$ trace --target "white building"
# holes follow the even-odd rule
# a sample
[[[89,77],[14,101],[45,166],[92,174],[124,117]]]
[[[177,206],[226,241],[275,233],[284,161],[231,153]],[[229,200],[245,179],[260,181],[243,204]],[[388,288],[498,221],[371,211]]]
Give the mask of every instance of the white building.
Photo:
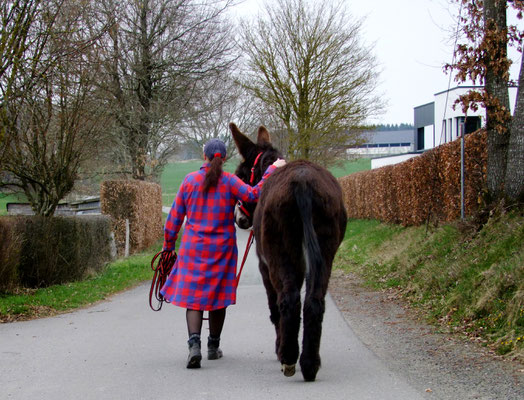
[[[478,111],[468,110],[467,119],[459,103],[454,107],[456,100],[462,95],[471,90],[483,88],[478,86],[460,86],[434,94],[434,102],[422,105],[414,108],[414,138],[416,150],[427,150],[457,139],[460,135],[459,129],[462,122],[465,122],[465,134],[476,131],[485,124],[486,113],[484,108],[479,106]],[[509,89],[511,114],[513,113],[517,90],[516,86]]]
[[[465,134],[473,132],[484,126],[486,118],[486,112],[484,108],[479,106],[478,111],[468,110],[467,119],[460,104],[455,105],[456,100],[462,95],[473,89],[482,89],[482,86],[460,86],[434,94],[434,101],[414,108],[413,151],[397,155],[386,155],[371,160],[371,169],[402,162],[410,158],[415,157],[430,149],[457,139],[460,135],[460,126],[464,121]],[[517,87],[509,87],[510,110],[513,115],[517,91]]]
[[[388,155],[401,154],[413,151],[414,144],[413,139],[413,130],[409,129],[402,130],[368,131],[363,133],[364,143],[346,150],[348,155],[356,155],[360,157],[376,157]]]

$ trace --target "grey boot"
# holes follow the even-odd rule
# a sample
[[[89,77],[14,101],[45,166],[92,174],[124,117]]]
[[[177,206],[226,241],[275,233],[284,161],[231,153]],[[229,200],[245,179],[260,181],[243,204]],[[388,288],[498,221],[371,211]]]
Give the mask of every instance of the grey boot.
[[[201,343],[199,335],[192,335],[188,342],[189,349],[189,353],[187,363],[187,368],[193,369],[194,368],[201,368],[201,361],[202,357],[201,352]]]
[[[220,358],[224,355],[222,351],[219,347],[220,342],[220,338],[216,338],[208,337],[208,360],[215,360]]]

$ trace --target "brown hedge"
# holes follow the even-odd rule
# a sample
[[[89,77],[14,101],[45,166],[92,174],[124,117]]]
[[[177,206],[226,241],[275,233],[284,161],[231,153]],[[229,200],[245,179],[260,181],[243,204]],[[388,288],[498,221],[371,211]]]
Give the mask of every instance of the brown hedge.
[[[0,217],[0,291],[10,290],[19,285],[18,272],[18,266],[20,262],[20,257],[22,237],[17,226],[12,218]]]
[[[107,262],[111,260],[111,223],[110,218],[102,216],[49,217],[33,216],[0,217],[0,233],[2,241],[2,252],[0,258],[7,259],[6,267],[0,278],[0,289],[8,290],[15,286],[34,287],[42,287],[81,279],[91,273],[100,271]]]
[[[102,213],[111,216],[113,223],[113,228],[118,254],[123,256],[125,248],[126,219],[129,219],[130,233],[129,243],[130,247],[130,253],[140,251],[155,243],[163,235],[162,212],[162,197],[160,185],[154,183],[135,180],[114,180],[102,182],[100,191],[101,207]]]
[[[429,220],[436,221],[450,221],[460,217],[460,139],[426,152],[420,156],[408,160],[402,163],[367,171],[360,172],[338,179],[344,191],[346,207],[350,218],[378,219],[382,221],[406,225],[419,225]],[[465,136],[465,208],[467,216],[475,213],[479,206],[485,187],[487,155],[486,150],[486,134],[483,130]]]

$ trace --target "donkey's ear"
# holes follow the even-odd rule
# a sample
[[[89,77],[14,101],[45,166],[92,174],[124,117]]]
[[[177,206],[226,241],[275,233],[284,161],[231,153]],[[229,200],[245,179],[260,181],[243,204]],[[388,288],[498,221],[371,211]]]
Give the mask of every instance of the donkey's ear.
[[[242,157],[245,159],[250,150],[256,146],[247,136],[242,133],[234,123],[230,123],[229,126],[234,140],[237,148]]]
[[[271,143],[271,140],[270,135],[266,128],[264,126],[260,126],[258,130],[258,135],[257,142],[260,146],[261,145],[265,143]]]

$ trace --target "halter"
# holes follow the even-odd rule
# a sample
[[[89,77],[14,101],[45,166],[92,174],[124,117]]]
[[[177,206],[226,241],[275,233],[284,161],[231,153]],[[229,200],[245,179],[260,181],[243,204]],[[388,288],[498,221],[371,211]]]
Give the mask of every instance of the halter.
[[[251,174],[249,182],[251,186],[253,186],[255,175],[255,169],[263,153],[262,151],[258,153],[258,154],[251,169]],[[240,199],[237,204],[238,206],[241,210],[247,217],[251,217],[251,213],[247,211],[247,210],[244,206],[243,202]]]
[[[260,158],[263,153],[262,150],[257,156],[251,169],[250,184],[251,185],[253,185],[254,179],[254,175],[255,167],[256,167],[258,162]]]
[[[238,206],[241,210],[247,217],[251,217],[251,213],[245,208],[243,203],[240,199],[237,203]]]

